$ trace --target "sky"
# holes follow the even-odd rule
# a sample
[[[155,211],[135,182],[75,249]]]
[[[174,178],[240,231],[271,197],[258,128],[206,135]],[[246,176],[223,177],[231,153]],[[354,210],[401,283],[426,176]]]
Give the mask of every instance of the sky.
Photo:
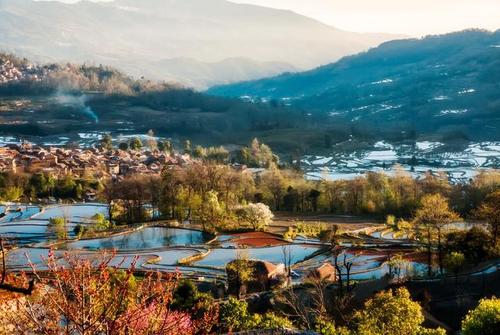
[[[480,28],[495,30],[500,28],[500,0],[230,0],[234,2],[255,4],[273,8],[288,9],[313,18],[325,23],[341,29],[357,32],[381,32],[420,36],[443,33],[471,28]],[[65,2],[76,2],[79,0],[58,0]],[[108,0],[93,0],[97,1],[110,1]]]

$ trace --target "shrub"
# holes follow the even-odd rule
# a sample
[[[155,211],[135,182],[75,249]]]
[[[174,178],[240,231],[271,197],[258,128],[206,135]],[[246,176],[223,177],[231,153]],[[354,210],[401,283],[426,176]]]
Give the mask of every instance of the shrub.
[[[391,227],[395,226],[396,221],[396,217],[393,215],[387,215],[386,220],[386,225]]]
[[[482,299],[474,310],[470,311],[462,322],[462,335],[497,335],[500,328],[500,299],[494,297],[490,299]]]
[[[258,314],[250,314],[248,311],[248,304],[247,302],[230,297],[228,301],[221,306],[220,315],[221,327],[225,330],[231,332],[255,329],[276,329],[293,328],[292,322],[288,319],[271,312],[262,315]]]

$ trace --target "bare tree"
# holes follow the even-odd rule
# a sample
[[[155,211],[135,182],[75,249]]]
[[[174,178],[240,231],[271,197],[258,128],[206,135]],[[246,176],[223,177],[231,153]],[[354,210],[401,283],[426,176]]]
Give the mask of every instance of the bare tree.
[[[6,260],[7,254],[5,245],[5,241],[4,237],[0,236],[0,256],[2,260],[2,264],[0,284],[0,288],[12,292],[26,294],[31,294],[34,288],[35,283],[35,279],[30,280],[27,288],[22,287],[22,283],[17,282],[13,283],[7,283],[7,279],[8,275]]]
[[[5,251],[3,237],[0,236],[0,250],[2,261],[2,275],[0,283],[0,285],[3,285],[5,282],[7,272],[6,265],[6,253]]]
[[[303,325],[305,329],[313,329],[314,321],[314,310],[309,304],[310,300],[307,299],[303,296],[299,296],[299,294],[294,290],[293,286],[289,286],[288,288],[281,292],[277,297],[277,301],[282,304],[289,308],[290,311],[284,311],[283,313],[289,318],[293,319],[297,319],[299,323]]]
[[[291,280],[292,264],[293,255],[292,254],[292,250],[290,245],[283,245],[282,247],[283,261],[285,268],[287,285],[290,284]]]
[[[298,320],[298,321],[305,329],[312,329],[317,319],[328,319],[329,301],[326,291],[329,282],[316,278],[312,278],[307,282],[312,285],[310,289],[296,288],[294,290],[293,286],[289,286],[286,290],[282,291],[277,297],[277,301],[286,306],[289,311],[284,313],[287,317]]]
[[[348,315],[346,312],[352,300],[353,295],[352,291],[356,288],[352,285],[350,276],[353,263],[347,259],[347,253],[343,252],[342,248],[336,243],[337,239],[332,239],[332,243],[331,245],[334,265],[336,272],[338,287],[333,295],[332,300],[333,313],[341,320],[345,323],[348,321],[346,316]]]

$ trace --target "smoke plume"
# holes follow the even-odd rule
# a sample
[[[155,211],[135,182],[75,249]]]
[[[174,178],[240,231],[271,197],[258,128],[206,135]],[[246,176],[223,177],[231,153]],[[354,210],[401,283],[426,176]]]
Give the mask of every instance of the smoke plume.
[[[87,103],[88,97],[84,94],[77,96],[62,92],[58,92],[55,97],[57,102],[64,106],[72,107],[78,110],[81,114],[90,119],[94,122],[97,123],[100,121],[97,115]]]

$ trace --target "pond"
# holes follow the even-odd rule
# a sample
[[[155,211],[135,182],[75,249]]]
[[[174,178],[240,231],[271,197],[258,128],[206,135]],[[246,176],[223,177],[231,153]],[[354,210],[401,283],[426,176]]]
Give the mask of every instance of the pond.
[[[134,265],[136,269],[164,270],[168,268],[174,273],[177,267],[177,263],[180,259],[198,254],[201,250],[185,248],[172,249],[151,253],[120,253],[113,255],[109,253],[105,253],[89,251],[75,250],[71,253],[72,257],[92,260],[96,264],[105,260],[109,260],[110,266],[126,269],[130,268]],[[49,255],[50,249],[46,248],[20,248],[13,250],[7,254],[8,269],[13,270],[25,270],[30,269],[30,263],[34,265],[37,270],[42,270],[46,269],[46,261]],[[59,250],[54,250],[56,258],[61,259],[69,251]],[[61,260],[61,264],[65,262]]]
[[[331,253],[314,253],[322,247],[319,240],[298,236],[291,245],[275,235],[266,233],[253,233],[225,234],[218,236],[216,244],[206,244],[211,238],[200,231],[171,227],[146,227],[129,233],[94,239],[71,241],[59,246],[55,253],[59,258],[66,252],[97,261],[102,253],[111,250],[117,251],[109,265],[129,269],[133,264],[139,270],[156,270],[166,272],[178,272],[194,278],[201,277],[213,278],[225,276],[224,268],[226,264],[242,255],[250,259],[266,261],[276,264],[284,262],[283,249],[289,247],[294,270],[303,277],[312,270],[333,259]],[[39,208],[35,206],[17,205],[9,205],[10,209],[20,208],[22,211],[7,211],[8,216],[0,219],[0,235],[5,236],[8,243],[17,243],[20,248],[9,251],[7,258],[8,267],[12,270],[29,269],[26,254],[38,269],[44,269],[44,263],[42,259],[48,257],[49,249],[36,247],[50,245],[46,242],[54,241],[59,232],[49,225],[49,219],[53,217],[68,216],[71,222],[66,227],[70,238],[74,237],[73,229],[79,223],[87,223],[97,213],[107,214],[107,206],[102,204],[51,205],[38,214]],[[377,245],[367,243],[362,248],[345,248],[339,260],[343,261],[343,255],[347,254],[347,260],[352,262],[351,279],[362,280],[382,277],[390,271],[385,259],[390,251],[369,249]],[[419,257],[407,254],[407,269],[402,270],[402,275],[408,274],[417,275],[425,272],[426,266]],[[409,237],[403,233],[394,233],[386,228],[370,233],[371,237],[389,240],[403,239]],[[190,265],[178,265],[179,260],[207,252],[211,248],[207,255]],[[464,222],[450,225],[449,229],[462,229],[466,227]],[[497,271],[499,266],[492,266],[482,272],[487,273]],[[348,242],[346,247],[353,247]],[[28,244],[34,248],[26,248]],[[307,258],[308,262],[301,262]]]
[[[23,221],[11,222],[7,224],[0,225],[0,234],[8,239],[12,239],[17,241],[17,243],[24,244],[43,242],[56,239],[58,233],[61,234],[62,232],[58,231],[53,227],[48,224],[48,221],[34,220],[29,220],[27,221]],[[66,227],[69,237],[73,237],[74,235],[73,231],[76,225],[69,223]]]
[[[378,142],[369,147],[361,148],[357,151],[333,152],[328,156],[322,156],[306,155],[299,161],[308,179],[322,179],[326,176],[331,180],[352,179],[364,175],[367,171],[378,172],[384,172],[390,175],[394,174],[397,170],[391,167],[396,163],[409,173],[415,177],[423,176],[429,170],[446,172],[452,182],[462,182],[474,177],[477,173],[483,169],[498,168],[500,163],[500,142],[489,142],[471,143],[463,150],[457,150],[448,152],[440,148],[443,144],[438,142],[417,142],[413,145],[401,144],[392,144],[384,142]],[[413,155],[417,160],[419,164],[415,166],[410,166]]]
[[[148,264],[144,264],[144,268],[145,267],[152,269],[156,269],[161,268],[167,266],[176,266],[177,262],[182,259],[188,257],[194,256],[200,253],[201,250],[185,248],[175,248],[177,249],[162,250],[164,251],[154,252],[154,256],[159,257],[159,260]]]
[[[68,249],[85,249],[90,250],[115,249],[120,251],[135,250],[160,249],[175,246],[199,245],[205,243],[207,240],[202,232],[198,231],[178,228],[154,227],[148,227],[131,233],[123,234],[105,238],[82,240],[66,244]]]
[[[6,258],[7,262],[7,268],[10,270],[30,270],[30,264],[32,264],[39,270],[46,269],[45,262],[49,254],[50,249],[42,248],[21,248],[12,250],[8,253]]]
[[[8,223],[22,220],[26,220],[39,212],[40,212],[40,207],[36,206],[22,205],[11,205],[7,206],[0,206],[0,213],[6,213],[0,220],[0,224]]]
[[[199,266],[221,267],[225,267],[226,264],[238,257],[238,254],[247,256],[251,259],[266,261],[273,263],[283,263],[283,246],[276,246],[274,247],[239,249],[234,249],[230,248],[226,249],[212,249],[210,253],[204,258],[194,263],[194,265]],[[319,249],[318,247],[305,245],[294,244],[286,247],[286,248],[290,248],[291,253],[292,263],[296,263],[305,259]]]
[[[106,205],[100,204],[84,204],[80,205],[60,205],[48,207],[38,214],[34,215],[32,218],[40,220],[49,220],[50,218],[61,217],[67,217],[72,222],[78,222],[82,223],[89,222],[94,215],[98,213],[105,215],[107,218],[108,208]]]

